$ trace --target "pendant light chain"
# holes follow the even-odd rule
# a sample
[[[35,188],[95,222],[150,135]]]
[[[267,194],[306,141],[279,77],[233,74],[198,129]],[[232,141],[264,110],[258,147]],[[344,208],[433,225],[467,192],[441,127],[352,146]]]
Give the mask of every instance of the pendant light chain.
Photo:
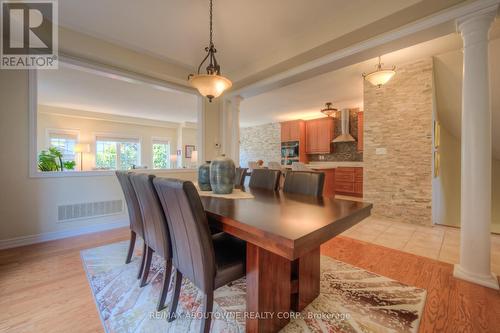
[[[209,37],[210,46],[213,45],[213,26],[212,22],[213,18],[213,2],[214,1],[210,0],[209,7],[210,5],[209,11],[210,29],[210,39]]]

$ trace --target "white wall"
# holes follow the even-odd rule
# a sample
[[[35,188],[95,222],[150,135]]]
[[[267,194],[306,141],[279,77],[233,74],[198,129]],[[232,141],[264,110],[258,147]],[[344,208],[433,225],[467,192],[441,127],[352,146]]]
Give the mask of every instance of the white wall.
[[[126,223],[126,215],[118,215],[95,219],[82,220],[66,223],[56,223],[56,206],[66,203],[75,203],[100,200],[111,200],[122,197],[118,183],[113,175],[102,176],[53,178],[30,178],[29,173],[29,147],[28,72],[23,70],[0,70],[0,137],[2,156],[0,167],[0,183],[2,187],[0,206],[0,246],[15,238],[36,240],[45,239],[51,235],[65,235],[95,228],[113,227],[121,223]],[[120,68],[175,82],[184,82],[191,69],[177,68],[157,58],[141,54],[83,35],[61,29],[59,44],[64,53],[89,59]],[[214,153],[212,142],[218,141],[220,112],[216,109],[204,114],[203,135],[199,141],[205,144],[208,138],[210,142],[207,146],[209,156]],[[194,179],[196,172],[190,171],[172,173],[168,176]]]

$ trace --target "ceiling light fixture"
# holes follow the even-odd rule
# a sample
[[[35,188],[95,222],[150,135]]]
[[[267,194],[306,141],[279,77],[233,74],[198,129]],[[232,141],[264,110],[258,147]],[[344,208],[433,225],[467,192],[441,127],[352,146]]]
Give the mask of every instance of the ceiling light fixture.
[[[321,110],[322,113],[329,117],[333,116],[335,118],[336,113],[338,110],[332,107],[332,103],[331,102],[327,102],[325,105],[325,108]]]
[[[220,75],[220,66],[217,62],[215,55],[217,51],[213,42],[213,34],[212,13],[213,1],[210,0],[210,35],[209,46],[205,48],[207,54],[198,67],[197,74],[191,74],[188,76],[188,80],[192,86],[196,88],[200,93],[203,96],[207,97],[211,103],[213,98],[216,98],[232,86],[232,82],[227,78]],[[209,59],[209,64],[206,68],[206,74],[200,74],[200,69],[207,59]]]
[[[395,68],[396,70],[396,66],[393,66],[392,69],[383,69],[382,67],[381,58],[382,57],[378,56],[379,62],[375,71],[368,74],[363,73],[362,75],[364,79],[370,82],[371,84],[380,88],[380,87],[388,82],[396,73]]]

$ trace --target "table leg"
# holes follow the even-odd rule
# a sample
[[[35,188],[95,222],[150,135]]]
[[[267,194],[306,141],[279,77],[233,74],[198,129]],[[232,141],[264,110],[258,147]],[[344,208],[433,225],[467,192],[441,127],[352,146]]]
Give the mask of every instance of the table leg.
[[[319,295],[320,291],[320,249],[319,247],[305,254],[293,262],[292,267],[292,279],[296,276],[296,283],[293,279],[292,281],[292,285],[298,285],[293,291],[292,298],[292,309],[295,311],[301,311]]]
[[[285,326],[289,320],[284,318],[279,318],[279,314],[285,313],[290,311],[291,291],[291,262],[287,259],[259,247],[248,242],[247,245],[247,307],[246,332],[276,332]],[[255,318],[257,314],[261,318]]]

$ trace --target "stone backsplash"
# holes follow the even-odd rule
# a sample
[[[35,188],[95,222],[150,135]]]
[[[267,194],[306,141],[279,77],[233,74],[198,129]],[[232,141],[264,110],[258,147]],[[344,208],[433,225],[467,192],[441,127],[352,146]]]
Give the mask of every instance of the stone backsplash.
[[[353,111],[351,110],[349,114],[350,115],[349,120],[350,134],[357,140],[353,142],[345,142],[333,143],[333,153],[329,154],[309,154],[308,157],[309,161],[359,161],[363,161],[363,151],[359,152],[357,149],[358,125],[357,111]],[[341,122],[340,118],[335,120],[335,137],[341,133]],[[323,160],[319,159],[321,155],[325,158]]]
[[[268,162],[272,161],[281,162],[281,125],[278,123],[271,123],[263,125],[250,127],[244,127],[240,129],[240,165],[243,167],[248,167],[248,162],[252,161],[263,160],[266,166]]]

